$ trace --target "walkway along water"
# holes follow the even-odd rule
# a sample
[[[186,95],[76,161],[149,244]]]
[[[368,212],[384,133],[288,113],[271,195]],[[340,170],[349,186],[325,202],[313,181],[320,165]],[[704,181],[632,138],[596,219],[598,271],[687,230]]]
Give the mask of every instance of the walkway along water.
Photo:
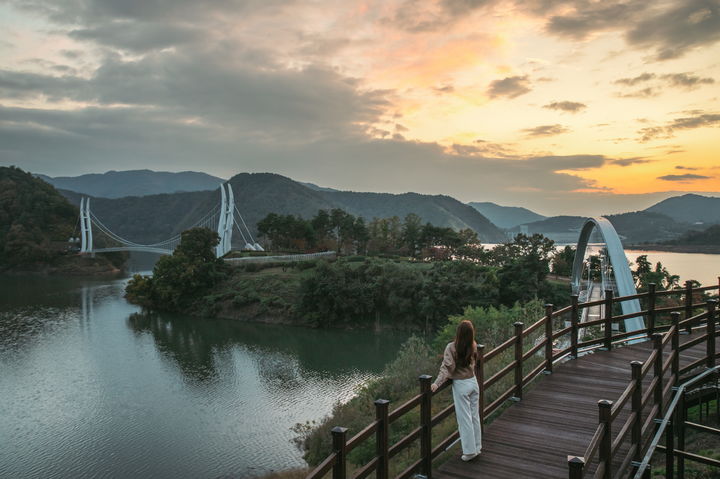
[[[374,472],[377,479],[388,479],[390,460],[419,439],[419,458],[395,477],[403,479],[420,474],[428,478],[492,478],[623,477],[631,472],[633,462],[640,462],[652,436],[656,419],[662,418],[673,388],[684,379],[717,365],[720,338],[716,335],[716,300],[708,300],[707,295],[720,292],[720,285],[693,289],[689,281],[683,289],[658,292],[653,288],[645,293],[615,298],[609,289],[604,300],[581,303],[573,296],[571,305],[556,311],[547,304],[545,316],[526,328],[523,323],[515,323],[515,334],[488,353],[479,345],[476,375],[481,387],[481,418],[486,421],[500,414],[486,429],[482,455],[468,464],[454,457],[434,471],[433,463],[458,437],[457,430],[442,440],[433,441],[433,428],[454,414],[453,404],[439,411],[433,410],[432,397],[449,387],[449,380],[435,394],[430,391],[431,376],[420,376],[420,393],[390,412],[388,400],[376,400],[376,420],[350,438],[346,428],[337,427],[332,430],[334,451],[308,475],[308,479],[324,478],[331,470],[333,479],[364,478]],[[640,299],[645,306],[638,314],[645,319],[647,327],[639,331],[613,333],[613,324],[628,319],[628,315],[613,315],[621,302]],[[376,456],[348,477],[347,455],[373,435],[376,443]],[[419,406],[419,426],[392,445],[389,440],[391,424]],[[580,323],[581,310],[604,305],[602,318]],[[568,346],[558,351],[553,344],[569,336]],[[675,304],[657,307],[662,300]],[[518,404],[505,409],[509,399]],[[543,374],[549,376],[534,384]]]

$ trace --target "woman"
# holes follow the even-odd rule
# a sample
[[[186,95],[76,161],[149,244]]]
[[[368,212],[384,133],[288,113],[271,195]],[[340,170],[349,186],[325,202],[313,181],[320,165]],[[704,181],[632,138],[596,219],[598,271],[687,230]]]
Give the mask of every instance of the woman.
[[[430,386],[433,393],[448,379],[452,379],[452,389],[456,415],[462,448],[462,461],[469,461],[476,457],[481,451],[481,429],[479,411],[479,387],[474,373],[476,360],[477,346],[474,340],[474,328],[472,322],[464,320],[458,326],[454,342],[450,342],[445,349],[442,363],[436,381]]]

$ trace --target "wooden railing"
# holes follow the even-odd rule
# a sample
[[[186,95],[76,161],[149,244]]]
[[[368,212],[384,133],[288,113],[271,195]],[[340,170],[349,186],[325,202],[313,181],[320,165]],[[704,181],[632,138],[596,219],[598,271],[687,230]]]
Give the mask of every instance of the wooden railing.
[[[505,405],[508,400],[520,401],[527,386],[540,375],[552,373],[554,364],[564,359],[573,359],[593,349],[603,348],[608,350],[620,343],[652,338],[654,349],[645,363],[632,363],[632,380],[616,402],[605,400],[599,402],[599,425],[583,456],[568,456],[569,478],[582,478],[590,464],[597,458],[596,477],[610,478],[613,460],[627,436],[631,435],[631,446],[623,465],[640,457],[643,449],[641,442],[662,412],[663,400],[682,374],[715,359],[714,302],[693,302],[693,297],[720,289],[720,285],[693,289],[691,281],[685,287],[669,291],[656,291],[654,284],[646,293],[614,298],[611,290],[606,291],[604,300],[579,303],[577,294],[572,296],[570,305],[556,311],[551,304],[546,305],[545,316],[526,328],[522,322],[514,323],[514,334],[500,345],[485,353],[485,346],[479,343],[475,374],[481,387],[479,405],[482,424]],[[410,478],[416,473],[432,478],[432,461],[459,438],[457,429],[432,447],[432,430],[455,412],[453,403],[432,415],[433,397],[450,386],[451,381],[447,381],[433,393],[430,388],[432,376],[422,375],[419,379],[419,393],[392,411],[386,399],[375,400],[376,419],[348,440],[346,427],[332,428],[333,452],[309,473],[307,479],[322,479],[332,470],[332,479],[362,479],[375,472],[376,479],[388,479],[390,460],[416,441],[420,440],[420,457],[395,476],[396,479]],[[374,457],[348,476],[348,454],[369,438],[374,436],[376,449]],[[389,438],[389,425],[419,407],[419,426],[391,445]],[[702,342],[707,342],[708,357],[679,369],[679,352]],[[648,327],[643,330],[613,334],[613,323],[636,317],[645,317]],[[637,313],[613,315],[613,307],[626,300],[644,299],[647,308]],[[705,321],[707,333],[679,347],[678,336],[682,328],[691,332]],[[613,442],[612,433],[615,420],[629,401],[633,410]],[[602,319],[580,322],[581,310],[599,306],[604,312]],[[657,308],[657,299],[673,295],[684,296],[683,304]],[[580,333],[596,326],[602,328],[602,336],[581,338]],[[671,312],[671,322],[661,325],[661,316]],[[498,386],[501,390],[491,395],[491,402],[487,405],[488,391]],[[693,316],[693,310],[705,306],[707,311]],[[669,345],[671,353],[666,361],[662,358]],[[652,377],[650,384],[644,387],[643,380]],[[649,413],[643,412],[650,403],[652,407]],[[685,313],[685,319],[680,321],[681,311]],[[561,348],[553,347],[562,342]]]
[[[591,440],[582,456],[568,456],[569,479],[580,479],[585,477],[589,465],[596,462],[597,466],[592,477],[606,479],[625,476],[638,464],[651,440],[658,421],[662,418],[674,388],[685,375],[701,368],[715,368],[720,354],[715,351],[717,314],[717,300],[709,300],[705,302],[706,311],[680,320],[681,312],[671,311],[671,324],[654,328],[654,333],[650,324],[643,332],[652,336],[653,349],[644,362],[634,361],[630,362],[631,380],[617,400],[598,400],[598,426]],[[680,368],[680,356],[683,351],[702,343],[706,344],[704,356]],[[702,333],[680,345],[679,336],[683,329],[692,333]],[[630,413],[621,424],[616,424],[618,416],[629,404]],[[700,305],[692,303],[692,309],[685,309],[686,315]],[[627,450],[620,456],[622,447],[627,445]],[[716,287],[702,288],[708,292]],[[612,433],[619,427],[617,434]],[[616,337],[627,336],[623,334]]]

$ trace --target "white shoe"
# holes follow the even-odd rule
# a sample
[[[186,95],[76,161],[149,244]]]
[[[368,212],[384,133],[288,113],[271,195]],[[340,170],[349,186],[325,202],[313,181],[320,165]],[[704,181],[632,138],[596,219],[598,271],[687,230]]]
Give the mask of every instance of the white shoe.
[[[461,457],[462,461],[466,462],[470,461],[476,457],[477,457],[478,454],[476,453],[472,454],[463,454]]]

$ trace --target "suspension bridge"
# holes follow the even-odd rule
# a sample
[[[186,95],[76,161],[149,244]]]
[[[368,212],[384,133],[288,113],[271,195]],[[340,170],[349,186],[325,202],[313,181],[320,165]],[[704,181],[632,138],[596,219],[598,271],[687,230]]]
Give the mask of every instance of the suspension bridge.
[[[80,204],[80,254],[86,254],[123,251],[156,253],[170,255],[181,242],[181,234],[177,234],[164,240],[149,244],[144,244],[129,240],[115,233],[100,220],[90,209],[90,197],[82,197]],[[235,229],[240,235],[244,245],[242,250],[263,251],[262,247],[254,239],[234,201],[233,189],[229,183],[220,185],[220,202],[203,216],[186,229],[202,227],[217,231],[220,241],[216,248],[216,257],[222,257],[232,250],[232,236]],[[94,245],[99,234],[103,237],[102,245]]]

